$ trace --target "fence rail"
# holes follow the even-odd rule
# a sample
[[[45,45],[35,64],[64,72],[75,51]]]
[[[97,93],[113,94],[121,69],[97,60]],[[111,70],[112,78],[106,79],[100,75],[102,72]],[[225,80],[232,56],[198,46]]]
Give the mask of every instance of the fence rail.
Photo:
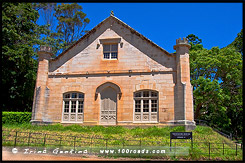
[[[89,147],[92,151],[92,148],[102,147],[106,148],[113,147],[141,147],[152,146],[152,147],[156,146],[160,147],[161,146],[170,147],[170,141],[145,141],[140,138],[132,140],[128,139],[103,138],[92,135],[91,137],[85,136],[80,136],[62,135],[42,133],[25,132],[8,130],[2,130],[2,144],[16,147],[17,146],[42,146],[46,147],[48,146],[52,147],[53,146],[58,147],[56,146],[63,147],[73,147],[74,149],[82,147]],[[231,155],[237,155],[242,152],[243,147],[242,144],[233,143],[221,143],[199,142],[193,141],[193,145],[189,142],[182,142],[174,141],[175,146],[170,148],[178,147],[176,145],[180,147],[183,146],[187,147],[188,145],[194,152],[197,149],[202,149],[202,152],[197,152],[197,153],[211,156],[210,155],[214,154],[218,155],[222,155],[226,154]]]

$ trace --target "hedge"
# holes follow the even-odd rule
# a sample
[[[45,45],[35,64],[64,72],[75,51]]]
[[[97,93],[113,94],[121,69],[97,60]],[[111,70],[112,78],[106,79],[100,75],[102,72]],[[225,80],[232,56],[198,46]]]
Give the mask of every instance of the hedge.
[[[30,112],[2,112],[2,124],[16,124],[29,123],[31,119],[32,113]]]

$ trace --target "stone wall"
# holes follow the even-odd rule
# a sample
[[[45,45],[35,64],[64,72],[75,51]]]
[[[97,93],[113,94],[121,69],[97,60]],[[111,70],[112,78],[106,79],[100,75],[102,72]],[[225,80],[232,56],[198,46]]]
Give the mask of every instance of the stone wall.
[[[117,85],[121,88],[122,94],[121,98],[118,99],[117,110],[117,119],[118,123],[133,123],[133,114],[134,104],[133,93],[139,90],[148,89],[155,90],[159,92],[159,122],[165,122],[174,119],[174,87],[173,78],[174,74],[156,74],[149,73],[144,75],[136,75],[132,74],[131,76],[127,75],[113,76],[102,76],[76,77],[50,77],[49,79],[48,86],[50,90],[50,94],[47,114],[50,121],[57,122],[61,122],[62,109],[63,105],[63,93],[71,91],[76,91],[81,92],[85,94],[84,109],[84,124],[99,124],[100,104],[100,95],[96,100],[95,95],[96,89],[102,84],[107,82],[111,82]]]
[[[117,125],[136,125],[133,123],[134,111],[134,92],[141,90],[153,90],[158,91],[159,96],[158,103],[158,125],[168,125],[177,120],[186,120],[193,121],[193,117],[192,90],[190,82],[188,50],[183,46],[178,46],[176,55],[170,55],[166,52],[150,43],[140,35],[122,24],[118,23],[112,19],[108,19],[88,36],[81,41],[75,46],[66,52],[53,59],[48,58],[49,54],[44,54],[43,52],[39,52],[40,57],[36,87],[40,89],[39,98],[34,97],[33,111],[34,115],[32,121],[38,121],[58,123],[62,122],[63,96],[64,93],[73,91],[77,92],[81,92],[85,94],[84,101],[84,125],[96,125],[100,124],[100,93],[97,98],[96,90],[99,86],[107,82],[111,82],[120,87],[122,93],[121,98],[117,100]],[[118,60],[103,60],[103,41],[118,40]],[[139,125],[147,125],[147,123],[140,123]],[[155,123],[149,125],[155,125]]]

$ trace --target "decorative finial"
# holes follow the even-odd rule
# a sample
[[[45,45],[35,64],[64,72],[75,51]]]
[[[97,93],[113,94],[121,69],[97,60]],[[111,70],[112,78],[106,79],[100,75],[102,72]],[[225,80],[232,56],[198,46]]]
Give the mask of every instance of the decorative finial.
[[[112,9],[110,15],[113,16],[114,16],[114,13]]]

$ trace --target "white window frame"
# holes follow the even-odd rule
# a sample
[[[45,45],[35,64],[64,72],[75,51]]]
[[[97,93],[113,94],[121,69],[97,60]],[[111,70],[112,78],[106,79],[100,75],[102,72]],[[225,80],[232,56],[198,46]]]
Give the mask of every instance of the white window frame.
[[[134,92],[134,104],[133,110],[134,108],[133,113],[133,123],[158,123],[159,116],[158,118],[159,112],[159,93],[157,91],[151,90],[140,90],[136,92]],[[149,105],[149,109],[148,116],[149,120],[143,120],[143,115],[147,115],[147,114],[143,112],[143,100],[148,100]],[[157,103],[157,110],[156,112],[152,112],[152,100],[157,100],[156,105]],[[141,112],[135,112],[136,108],[136,100],[140,100],[141,107],[140,108]],[[143,92],[147,92],[149,93],[149,97],[143,97]],[[140,114],[140,120],[136,120],[135,116],[138,115],[137,113],[141,113]],[[152,92],[156,93],[157,96],[156,97],[152,97],[151,95]],[[152,120],[152,118],[151,118],[154,113],[156,116],[156,120]],[[135,97],[135,95],[138,93],[140,93],[140,97]]]
[[[106,43],[108,44],[103,44],[103,59],[106,60],[117,60],[118,58],[118,43]],[[112,51],[112,45],[117,45],[117,50],[116,51]],[[104,46],[110,46],[110,50],[108,51],[104,51]],[[117,57],[116,58],[112,58],[112,53],[116,53]],[[105,58],[105,53],[109,53],[109,58]]]
[[[67,92],[63,94],[63,100],[62,117],[62,123],[83,123],[84,119],[84,100],[85,94],[81,92]],[[71,113],[72,100],[73,101],[77,102],[76,103],[76,108],[74,113]],[[65,101],[69,101],[69,109],[68,113],[63,111],[65,111]],[[82,101],[83,103],[82,108],[82,112],[80,113],[78,113],[79,103],[79,101]],[[73,120],[71,120],[71,115],[72,115],[75,114],[75,119]],[[76,94],[76,98],[72,98],[72,94],[76,93],[74,94]],[[68,119],[66,120],[64,119],[66,114],[67,116],[68,114]],[[65,98],[67,94],[71,96],[69,98]],[[78,117],[78,116],[82,116],[81,119],[83,120],[79,120]],[[83,97],[79,98],[79,94],[83,95],[81,96]]]

